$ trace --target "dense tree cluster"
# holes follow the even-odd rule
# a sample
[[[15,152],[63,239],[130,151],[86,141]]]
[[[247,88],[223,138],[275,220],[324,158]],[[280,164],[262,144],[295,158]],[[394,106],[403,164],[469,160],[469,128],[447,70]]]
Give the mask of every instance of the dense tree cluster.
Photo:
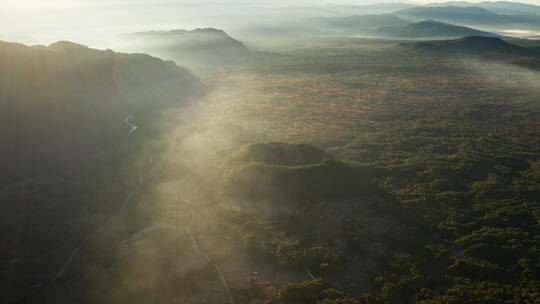
[[[540,248],[540,167],[539,88],[537,83],[531,83],[523,66],[534,67],[538,60],[503,57],[491,62],[471,62],[468,68],[460,60],[414,56],[402,63],[392,50],[384,49],[377,53],[359,48],[331,48],[290,52],[283,56],[268,57],[251,65],[258,78],[246,74],[241,76],[245,83],[251,83],[259,94],[250,95],[248,99],[260,101],[251,104],[241,99],[224,114],[233,117],[238,108],[263,117],[265,129],[272,139],[312,143],[325,148],[340,161],[345,161],[358,168],[391,199],[402,206],[391,210],[399,213],[403,230],[387,237],[384,242],[393,249],[381,257],[384,266],[371,274],[371,286],[364,284],[356,288],[355,300],[364,303],[535,303],[540,296],[539,264]],[[346,256],[363,251],[364,226],[347,218],[343,222],[346,232],[328,246]],[[283,243],[280,252],[294,252],[295,243]],[[336,247],[343,240],[347,240],[349,247]],[[348,259],[347,266],[356,264]],[[324,275],[335,279],[340,276]]]

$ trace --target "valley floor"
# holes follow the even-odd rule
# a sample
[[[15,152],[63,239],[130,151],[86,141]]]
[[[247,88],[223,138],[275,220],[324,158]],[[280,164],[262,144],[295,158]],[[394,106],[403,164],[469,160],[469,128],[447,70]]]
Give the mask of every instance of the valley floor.
[[[57,303],[73,303],[82,298],[89,303],[237,303],[328,303],[533,303],[539,296],[538,240],[540,172],[539,71],[524,67],[522,59],[439,58],[397,55],[386,43],[374,46],[372,42],[330,45],[278,54],[267,54],[226,70],[208,81],[211,91],[203,101],[153,114],[151,132],[135,119],[126,121],[139,127],[131,134],[142,143],[115,176],[131,176],[126,184],[137,185],[135,171],[144,170],[144,185],[130,203],[106,230],[92,234],[86,247],[52,288],[34,293],[28,302],[40,298]],[[252,199],[225,194],[222,175],[232,154],[244,146],[262,142],[307,143],[327,150],[334,159],[321,160],[320,166],[342,165],[362,174],[350,183],[362,188],[362,194],[343,193],[332,197],[271,197]],[[287,166],[271,164],[265,168],[280,170]],[[285,172],[311,167],[289,166]]]

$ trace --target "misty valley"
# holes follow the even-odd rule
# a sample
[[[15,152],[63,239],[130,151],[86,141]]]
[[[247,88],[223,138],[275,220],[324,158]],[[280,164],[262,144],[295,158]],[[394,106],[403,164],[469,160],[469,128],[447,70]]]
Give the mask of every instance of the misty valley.
[[[96,40],[85,40],[83,8],[77,8],[81,20],[63,26],[82,32],[80,41],[62,30],[63,39],[35,44],[22,39],[0,41],[0,275],[0,303],[22,303],[339,304],[540,304],[540,35],[540,6],[518,2],[378,3],[277,3],[163,3],[155,7],[147,1],[120,4],[134,18],[148,5],[148,14],[185,7],[184,20],[196,20],[208,26],[160,26],[149,15],[144,27],[120,27],[122,35],[107,36],[107,30],[91,32]],[[177,17],[163,14],[168,23]],[[45,35],[37,29],[27,35]],[[209,9],[204,14],[194,8]]]

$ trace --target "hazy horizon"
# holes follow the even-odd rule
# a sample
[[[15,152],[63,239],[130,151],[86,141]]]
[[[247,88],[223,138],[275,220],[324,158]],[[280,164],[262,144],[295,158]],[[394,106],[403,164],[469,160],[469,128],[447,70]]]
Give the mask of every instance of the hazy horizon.
[[[303,0],[281,1],[262,0],[253,2],[241,1],[232,2],[220,0],[197,2],[191,0],[181,1],[161,0],[157,1],[139,0],[91,1],[86,0],[70,1],[63,0],[49,1],[29,0],[25,1],[5,0],[0,5],[0,40],[20,42],[27,44],[48,44],[61,40],[68,40],[96,47],[105,47],[119,35],[140,31],[151,30],[190,29],[212,27],[228,29],[244,22],[243,26],[254,20],[261,23],[265,23],[253,15],[265,14],[268,7],[322,6],[334,4],[345,5],[362,5],[386,3],[400,3],[423,4],[448,1],[428,1],[424,0],[406,1],[371,1],[333,0],[307,1]],[[540,0],[518,1],[522,3],[540,4]],[[268,19],[266,22],[273,23],[275,19]],[[483,2],[474,0],[468,2]]]

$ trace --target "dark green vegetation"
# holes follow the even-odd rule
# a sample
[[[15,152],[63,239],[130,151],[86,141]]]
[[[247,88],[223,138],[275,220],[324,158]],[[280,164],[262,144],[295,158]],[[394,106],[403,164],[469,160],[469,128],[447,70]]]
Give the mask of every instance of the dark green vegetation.
[[[247,199],[267,199],[271,198],[294,199],[312,199],[333,196],[346,197],[361,193],[367,186],[367,179],[362,177],[360,170],[348,164],[337,161],[325,152],[309,145],[293,145],[280,143],[252,144],[231,157],[228,161],[224,170],[223,185],[225,193],[231,197]]]
[[[381,27],[372,33],[376,35],[400,38],[459,38],[467,36],[497,36],[494,34],[481,31],[468,27],[458,26],[446,23],[432,20],[427,20],[421,22],[415,23],[405,26],[391,26]]]
[[[223,31],[211,28],[199,29],[191,31],[180,30],[164,31],[142,32],[132,34],[125,38],[123,49],[132,52],[143,52],[166,59],[173,60],[179,65],[186,66],[198,73],[206,75],[224,65],[235,64],[250,56],[251,52],[239,41],[232,38]]]
[[[369,180],[384,192],[363,192],[382,199],[372,201],[365,209],[355,209],[371,200],[365,196],[339,203],[334,196],[304,200],[301,211],[290,211],[292,205],[282,204],[273,207],[282,209],[267,223],[268,215],[255,210],[242,227],[246,247],[259,262],[269,256],[291,269],[301,271],[304,264],[327,285],[319,286],[318,282],[284,285],[276,297],[290,303],[333,301],[320,292],[327,287],[337,289],[356,300],[339,299],[335,303],[533,303],[540,297],[539,231],[540,225],[539,134],[540,92],[534,68],[539,59],[516,56],[505,52],[485,57],[467,55],[446,57],[417,54],[399,62],[399,52],[382,44],[374,53],[377,43],[371,40],[343,40],[340,44],[260,58],[244,68],[241,76],[223,76],[222,84],[240,81],[253,93],[227,104],[228,110],[220,109],[221,115],[233,121],[237,116],[254,117],[266,122],[264,129],[273,141],[308,142],[328,150],[336,161],[353,163],[369,174]],[[395,231],[377,236],[366,230],[377,219],[385,219],[388,227],[397,227]],[[329,224],[334,216],[343,219],[340,230]],[[380,265],[373,267],[366,261],[369,256],[376,256]],[[372,250],[381,243],[385,249],[364,255],[362,250]],[[264,174],[275,174],[269,169]]]

